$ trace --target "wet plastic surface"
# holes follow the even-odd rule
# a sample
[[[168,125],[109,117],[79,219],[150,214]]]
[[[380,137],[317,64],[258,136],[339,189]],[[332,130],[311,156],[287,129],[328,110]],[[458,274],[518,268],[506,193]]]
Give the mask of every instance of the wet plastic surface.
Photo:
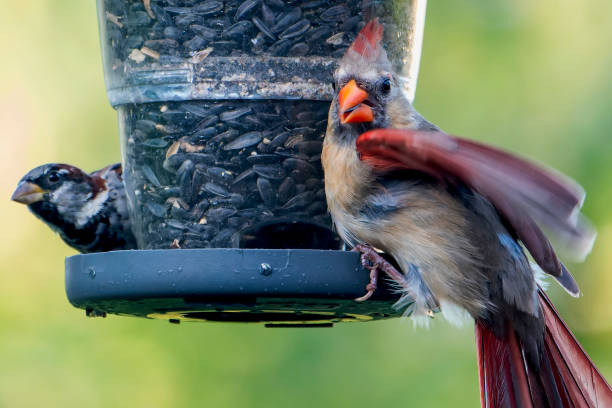
[[[341,251],[287,250],[195,249],[183,250],[120,251],[73,256],[66,259],[66,290],[69,301],[76,307],[86,309],[89,316],[114,314],[181,321],[214,321],[264,323],[271,327],[295,327],[314,326],[327,327],[334,323],[366,321],[396,317],[402,314],[391,307],[398,298],[382,281],[379,288],[371,299],[362,303],[352,300],[363,295],[369,279],[369,272],[361,267],[358,253]]]

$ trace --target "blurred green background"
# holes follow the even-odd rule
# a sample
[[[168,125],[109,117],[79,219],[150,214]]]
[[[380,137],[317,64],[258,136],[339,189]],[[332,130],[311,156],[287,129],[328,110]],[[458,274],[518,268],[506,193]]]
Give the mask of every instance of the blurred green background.
[[[0,210],[3,235],[0,256],[0,407],[60,406],[69,407],[151,406],[158,407],[202,406],[239,407],[285,406],[302,407],[440,406],[471,407],[479,405],[472,326],[457,330],[438,319],[430,329],[413,329],[411,323],[398,320],[376,323],[339,325],[333,329],[273,330],[254,325],[196,324],[171,325],[166,322],[112,316],[104,320],[86,318],[83,311],[72,308],[64,297],[63,258],[74,254],[50,230],[9,197],[21,175],[40,163],[58,161],[71,163],[90,171],[120,159],[115,112],[108,106],[104,89],[94,1],[40,0],[33,2],[0,1],[0,131],[1,135]],[[612,2],[606,0],[570,1],[430,0],[416,106],[423,114],[449,132],[484,140],[547,163],[576,178],[589,192],[584,211],[598,227],[599,236],[592,254],[584,264],[570,265],[585,294],[579,300],[568,297],[554,284],[550,292],[558,308],[605,376],[612,379],[612,209],[612,23]]]

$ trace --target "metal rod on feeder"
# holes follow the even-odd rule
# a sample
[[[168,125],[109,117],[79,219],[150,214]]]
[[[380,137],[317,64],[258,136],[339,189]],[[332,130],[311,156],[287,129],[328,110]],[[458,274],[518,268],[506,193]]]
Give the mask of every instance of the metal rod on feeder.
[[[412,103],[415,97],[422,47],[426,14],[427,0],[411,0],[409,6],[408,19],[407,23],[408,27],[407,50],[403,59],[403,65],[401,69],[400,78],[404,92],[408,100]]]

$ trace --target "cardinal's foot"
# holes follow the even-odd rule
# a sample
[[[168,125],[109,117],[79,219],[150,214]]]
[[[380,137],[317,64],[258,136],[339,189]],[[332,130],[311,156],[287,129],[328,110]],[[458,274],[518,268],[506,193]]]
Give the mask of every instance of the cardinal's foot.
[[[381,270],[394,280],[401,284],[405,282],[405,277],[397,269],[370,246],[362,244],[358,244],[353,249],[353,250],[361,253],[361,263],[364,268],[370,270],[370,281],[366,287],[366,294],[354,300],[360,302],[369,299],[377,288],[378,276]]]
[[[379,268],[378,264],[370,262],[362,252],[361,259],[361,263],[363,267],[370,270],[370,282],[366,286],[366,293],[362,296],[354,299],[355,301],[362,302],[370,298],[373,294],[377,288],[377,284],[379,272]]]

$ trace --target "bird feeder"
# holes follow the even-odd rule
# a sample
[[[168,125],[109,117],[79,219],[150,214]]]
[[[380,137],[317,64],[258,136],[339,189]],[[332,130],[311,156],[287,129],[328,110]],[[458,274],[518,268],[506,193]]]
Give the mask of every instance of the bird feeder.
[[[382,287],[372,299],[361,304],[351,299],[363,295],[369,274],[360,266],[358,254],[342,251],[342,243],[333,230],[326,204],[320,154],[326,129],[335,66],[366,22],[377,17],[385,26],[385,48],[409,101],[414,97],[427,0],[98,0],[97,4],[105,77],[109,101],[118,113],[124,181],[138,250],[72,256],[66,261],[66,287],[70,302],[94,315],[109,313],[168,319],[261,322],[271,325],[328,325],[338,321],[362,321],[398,315],[391,305],[397,297]]]

